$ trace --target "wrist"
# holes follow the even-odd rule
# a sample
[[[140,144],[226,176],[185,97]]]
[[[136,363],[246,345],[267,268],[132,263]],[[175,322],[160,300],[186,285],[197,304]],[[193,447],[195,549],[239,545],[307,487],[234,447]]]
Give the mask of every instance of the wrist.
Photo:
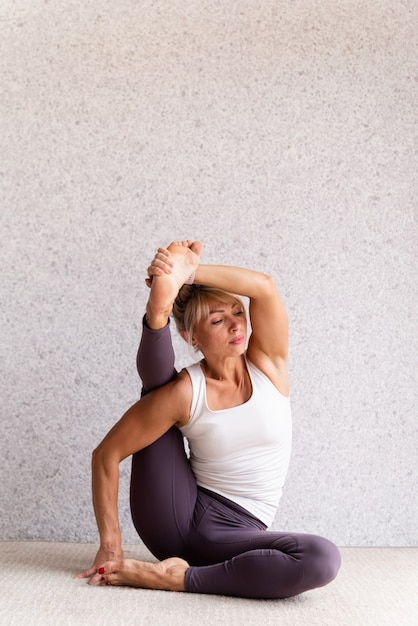
[[[111,535],[100,536],[100,548],[109,552],[119,552],[122,544],[120,531]]]

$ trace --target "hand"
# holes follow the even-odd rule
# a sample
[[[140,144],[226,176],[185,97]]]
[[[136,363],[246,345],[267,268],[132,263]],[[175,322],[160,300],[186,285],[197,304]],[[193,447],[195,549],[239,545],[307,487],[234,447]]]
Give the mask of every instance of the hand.
[[[152,260],[150,265],[147,269],[148,278],[144,279],[148,287],[151,287],[153,276],[157,276],[165,274],[170,274],[172,270],[174,263],[170,259],[170,253],[168,249],[160,247]]]
[[[91,578],[88,582],[89,585],[94,585],[100,582],[102,577],[101,573],[99,573],[99,569],[109,560],[119,560],[123,559],[123,552],[121,548],[117,550],[110,550],[102,548],[98,549],[95,559],[91,567],[81,572],[73,577],[76,579]]]

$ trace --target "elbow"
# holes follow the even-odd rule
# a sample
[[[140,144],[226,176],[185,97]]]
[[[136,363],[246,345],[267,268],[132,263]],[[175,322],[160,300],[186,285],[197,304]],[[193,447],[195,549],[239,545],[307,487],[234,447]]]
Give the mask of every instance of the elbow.
[[[106,473],[110,472],[112,467],[118,466],[121,460],[117,454],[117,451],[111,448],[106,441],[103,441],[94,449],[91,455],[91,464],[92,472],[95,473],[104,471]]]
[[[104,464],[105,455],[104,454],[103,446],[104,445],[100,444],[92,451],[91,458],[91,463],[92,469],[98,468],[99,466]]]
[[[275,282],[274,278],[270,275],[261,273],[260,276],[259,282],[260,284],[260,288],[266,295],[270,295],[278,292]]]

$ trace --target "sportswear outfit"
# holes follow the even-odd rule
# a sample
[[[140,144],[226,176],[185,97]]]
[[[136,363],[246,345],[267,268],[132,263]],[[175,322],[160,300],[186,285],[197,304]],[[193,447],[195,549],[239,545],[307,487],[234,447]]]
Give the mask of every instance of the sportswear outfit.
[[[212,411],[207,404],[205,377],[198,363],[186,368],[191,379],[193,392],[190,420],[183,428],[173,427],[154,443],[133,455],[130,498],[133,523],[144,544],[160,560],[176,555],[191,564],[185,575],[185,589],[189,592],[258,598],[286,598],[326,584],[335,578],[340,565],[340,555],[335,545],[326,539],[313,535],[267,531],[277,509],[289,461],[291,441],[291,423],[289,399],[281,395],[268,378],[246,359],[246,364],[252,385],[252,395],[247,402],[237,407]],[[150,330],[144,323],[137,359],[138,372],[143,382],[143,394],[171,380],[175,374],[174,358],[169,325],[159,331]],[[186,453],[183,436],[187,438],[190,448],[190,459]]]

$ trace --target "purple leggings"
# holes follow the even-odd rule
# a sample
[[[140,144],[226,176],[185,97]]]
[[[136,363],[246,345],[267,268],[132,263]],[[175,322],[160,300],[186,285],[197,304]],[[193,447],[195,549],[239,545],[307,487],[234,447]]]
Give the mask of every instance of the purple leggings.
[[[131,482],[131,508],[133,523],[144,544],[159,559],[178,556],[188,561],[191,566],[186,572],[185,583],[186,591],[190,592],[256,598],[285,598],[325,585],[334,579],[340,566],[340,555],[336,546],[326,539],[313,535],[267,531],[264,524],[245,509],[226,498],[198,486],[185,451],[181,432],[174,426],[153,444],[133,455]],[[145,393],[170,380],[174,373],[174,359],[169,326],[159,331],[152,331],[144,325],[138,356],[138,371],[143,381]]]

